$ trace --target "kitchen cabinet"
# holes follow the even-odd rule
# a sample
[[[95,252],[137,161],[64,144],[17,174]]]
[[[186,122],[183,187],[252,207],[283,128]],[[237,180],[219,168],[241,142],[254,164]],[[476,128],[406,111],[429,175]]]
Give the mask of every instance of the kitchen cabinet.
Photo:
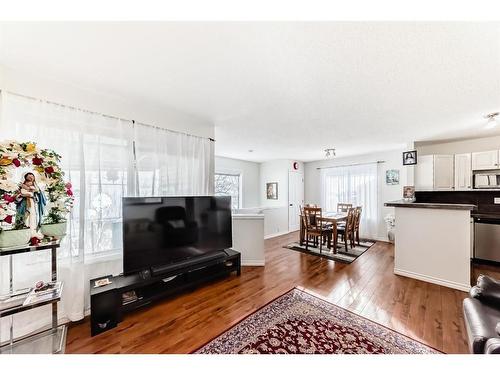
[[[472,169],[471,158],[472,158],[470,153],[466,153],[462,154],[456,154],[454,158],[454,190],[468,190],[472,188]]]
[[[472,170],[483,170],[496,169],[500,168],[499,163],[499,156],[500,150],[492,150],[490,151],[476,152],[472,153]]]
[[[415,184],[416,190],[453,190],[454,186],[454,155],[426,155],[418,157],[418,161],[415,171]]]

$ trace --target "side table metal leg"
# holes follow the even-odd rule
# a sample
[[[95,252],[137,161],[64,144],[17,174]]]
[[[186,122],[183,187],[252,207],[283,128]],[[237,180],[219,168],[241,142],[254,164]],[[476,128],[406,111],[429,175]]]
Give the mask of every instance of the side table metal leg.
[[[13,255],[9,255],[9,291],[12,296],[14,290],[13,285]],[[9,339],[10,345],[13,345],[14,337],[13,331],[14,321],[14,317],[13,314],[10,318]]]
[[[58,310],[57,306],[58,302],[54,302],[51,304],[52,310],[52,333],[53,331],[52,340],[52,350],[53,354],[56,351],[58,343],[57,337],[58,317]],[[52,282],[57,282],[57,249],[54,247],[52,247],[51,252],[51,276]]]
[[[55,282],[57,281],[57,252],[55,247],[54,246],[51,250],[51,265],[52,281]],[[57,302],[56,302],[52,304],[52,327],[54,331],[54,333],[57,329],[58,324],[57,307]]]

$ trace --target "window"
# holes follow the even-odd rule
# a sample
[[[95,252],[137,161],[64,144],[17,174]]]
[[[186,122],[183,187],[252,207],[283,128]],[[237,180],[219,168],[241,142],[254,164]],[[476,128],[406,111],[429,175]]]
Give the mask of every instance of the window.
[[[231,201],[232,208],[236,209],[240,208],[240,196],[241,198],[240,190],[240,186],[241,174],[233,174],[215,173],[215,196],[231,196],[232,200]]]
[[[362,211],[360,228],[361,236],[368,238],[376,238],[378,223],[378,172],[376,163],[371,163],[359,165],[327,168],[321,170],[321,177],[322,199],[321,204],[325,211],[337,211],[337,203],[350,203],[354,206],[362,206]]]

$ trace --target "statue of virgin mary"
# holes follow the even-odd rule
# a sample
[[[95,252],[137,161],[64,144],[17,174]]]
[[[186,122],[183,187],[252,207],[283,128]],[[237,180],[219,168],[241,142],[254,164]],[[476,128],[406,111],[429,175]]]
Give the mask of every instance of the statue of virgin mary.
[[[39,187],[36,182],[35,175],[29,172],[24,175],[24,181],[20,184],[20,188],[16,202],[17,206],[17,217],[23,222],[25,226],[31,229],[31,237],[43,238],[43,236],[37,231],[40,227],[47,202],[43,191]]]

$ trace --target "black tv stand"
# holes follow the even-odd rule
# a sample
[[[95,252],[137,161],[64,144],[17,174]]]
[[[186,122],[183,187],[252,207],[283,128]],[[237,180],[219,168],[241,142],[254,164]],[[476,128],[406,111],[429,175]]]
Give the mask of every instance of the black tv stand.
[[[174,273],[176,274],[185,270],[190,270],[194,267],[199,266],[203,267],[207,267],[208,265],[220,263],[220,261],[229,255],[223,250],[222,250],[194,258],[184,260],[171,264],[153,267],[151,268],[151,272],[153,276],[167,275]]]
[[[112,284],[100,287],[95,287],[95,281],[104,278],[102,277],[90,281],[91,310],[91,335],[94,336],[117,326],[125,314],[164,298],[186,291],[191,290],[204,283],[220,278],[229,276],[233,271],[239,276],[241,272],[241,257],[240,253],[231,249],[227,249],[202,258],[173,267],[175,265],[151,272],[147,275],[143,272],[130,275],[107,276]]]

